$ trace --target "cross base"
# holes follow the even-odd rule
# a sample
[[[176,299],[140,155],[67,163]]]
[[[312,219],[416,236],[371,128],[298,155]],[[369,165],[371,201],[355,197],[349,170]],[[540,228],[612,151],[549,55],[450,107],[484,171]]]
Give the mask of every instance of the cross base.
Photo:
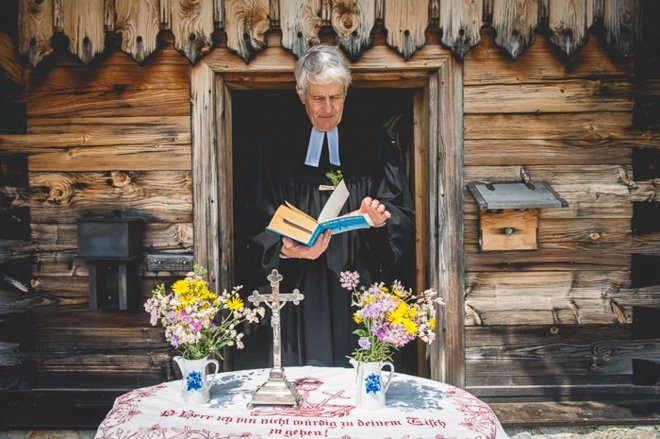
[[[248,405],[249,409],[259,405],[269,405],[290,406],[297,407],[300,401],[300,396],[294,383],[289,382],[286,377],[282,368],[273,368],[270,372],[268,380],[261,386],[257,390],[254,394],[252,399]]]

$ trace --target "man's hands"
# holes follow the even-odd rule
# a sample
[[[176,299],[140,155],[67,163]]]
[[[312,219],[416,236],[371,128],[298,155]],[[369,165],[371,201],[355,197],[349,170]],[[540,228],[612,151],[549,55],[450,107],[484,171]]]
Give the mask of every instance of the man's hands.
[[[309,259],[314,260],[318,258],[327,248],[331,238],[331,230],[327,230],[318,237],[312,246],[308,246],[300,244],[287,237],[282,237],[282,243],[281,254],[288,257],[292,258]]]
[[[387,210],[385,205],[380,203],[377,199],[373,199],[369,197],[365,197],[362,201],[359,211],[359,213],[368,214],[375,227],[379,227],[383,225],[391,216],[390,212]]]

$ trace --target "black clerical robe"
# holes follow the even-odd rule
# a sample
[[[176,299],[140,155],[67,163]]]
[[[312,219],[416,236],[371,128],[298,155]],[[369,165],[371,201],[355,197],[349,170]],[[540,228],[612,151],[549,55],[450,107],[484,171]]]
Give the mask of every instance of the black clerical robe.
[[[388,270],[398,262],[405,250],[413,241],[413,208],[406,177],[399,165],[398,153],[394,144],[380,127],[371,127],[364,120],[345,115],[339,127],[339,147],[341,166],[337,167],[329,164],[326,138],[319,168],[304,165],[311,128],[308,119],[294,127],[281,127],[259,141],[256,158],[253,203],[250,216],[255,222],[252,228],[260,232],[251,239],[249,246],[256,252],[265,275],[276,267],[284,277],[282,292],[297,287],[306,298],[297,306],[289,304],[282,309],[282,365],[348,366],[347,356],[357,347],[357,337],[351,333],[356,328],[352,318],[351,293],[340,286],[339,275],[342,270],[358,270],[363,284],[387,279]],[[392,216],[383,227],[347,232],[333,236],[325,253],[315,260],[287,259],[280,257],[281,237],[265,228],[277,207],[286,201],[316,218],[332,192],[320,190],[320,186],[330,184],[325,172],[338,169],[342,171],[350,195],[341,213],[357,210],[364,197],[376,198],[385,205]]]

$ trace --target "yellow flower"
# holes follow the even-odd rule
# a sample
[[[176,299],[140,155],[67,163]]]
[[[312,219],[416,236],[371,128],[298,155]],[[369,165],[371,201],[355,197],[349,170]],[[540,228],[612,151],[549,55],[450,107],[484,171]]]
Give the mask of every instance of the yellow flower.
[[[360,324],[362,320],[360,316],[359,316],[357,312],[355,314],[354,312],[353,318],[356,324]]]
[[[380,290],[386,293],[389,292],[388,288],[384,286],[383,286],[379,288],[381,289]]]
[[[390,313],[387,318],[390,323],[395,324],[400,324],[405,317],[407,313],[407,308],[405,302],[400,302],[395,310]]]
[[[409,319],[404,319],[402,323],[407,332],[411,335],[415,335],[417,333],[418,329],[417,325],[411,320]]]
[[[430,318],[429,322],[430,328],[434,328],[435,327],[436,319],[437,318],[434,317]]]
[[[232,311],[237,311],[244,307],[244,302],[238,297],[232,297],[227,301],[226,306],[226,308]]]
[[[189,292],[190,290],[190,286],[188,282],[184,280],[179,280],[172,285],[172,290],[173,290],[175,294],[184,294]]]

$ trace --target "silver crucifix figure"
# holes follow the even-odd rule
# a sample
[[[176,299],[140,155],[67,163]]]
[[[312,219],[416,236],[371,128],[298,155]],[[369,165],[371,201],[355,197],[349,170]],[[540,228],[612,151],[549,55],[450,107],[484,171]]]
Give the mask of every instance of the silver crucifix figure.
[[[304,299],[304,295],[300,294],[299,290],[295,289],[292,294],[280,294],[279,285],[283,278],[275,268],[267,278],[270,282],[272,293],[268,295],[261,295],[256,289],[248,299],[255,306],[263,302],[272,310],[271,325],[273,329],[273,367],[270,372],[268,381],[258,388],[248,406],[251,408],[257,405],[270,405],[297,406],[300,400],[300,396],[295,385],[286,379],[281,363],[280,309],[290,300],[296,306]]]

